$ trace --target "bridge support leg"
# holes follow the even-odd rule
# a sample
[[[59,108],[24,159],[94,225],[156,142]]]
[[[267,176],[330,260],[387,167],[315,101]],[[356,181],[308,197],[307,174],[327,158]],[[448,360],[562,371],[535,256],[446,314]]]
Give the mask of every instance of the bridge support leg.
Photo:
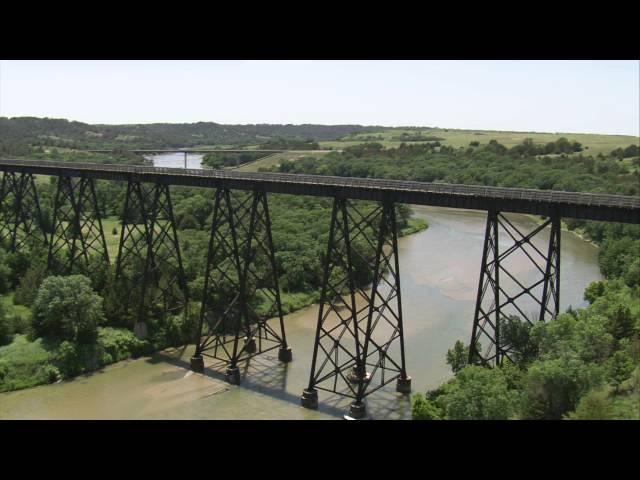
[[[504,216],[496,210],[488,211],[479,284],[470,345],[468,362],[486,365],[501,365],[505,357],[511,362],[518,362],[524,353],[520,351],[520,346],[512,344],[513,340],[509,334],[511,322],[518,319],[532,325],[535,320],[540,321],[553,318],[559,313],[560,243],[560,218],[557,213],[527,234],[523,234]],[[535,268],[537,279],[526,286],[511,273],[510,262],[517,252],[523,254]],[[543,231],[550,225],[548,245],[545,255],[532,239]],[[505,238],[504,242],[512,242],[510,246],[502,251],[499,247],[499,230]],[[537,311],[533,314],[526,314],[532,307]]]
[[[337,197],[333,205],[320,304],[309,383],[301,398],[302,405],[308,408],[317,408],[317,390],[322,389],[355,399],[349,410],[351,418],[363,418],[366,414],[365,396],[389,383],[396,381],[398,391],[410,392],[410,379],[406,372],[400,286],[395,207],[389,200],[375,205],[356,204]],[[371,291],[366,290],[364,286],[371,281]]]
[[[148,332],[146,321],[150,309],[163,318],[170,314],[187,313],[188,305],[188,293],[171,201],[169,186],[159,183],[147,188],[139,182],[129,182],[127,190],[123,215],[119,251],[116,269],[116,278],[124,280],[131,288],[130,302],[125,308],[133,314],[135,321],[134,330],[139,338],[144,338]]]
[[[88,274],[90,270],[90,259],[94,256],[100,258],[105,265],[109,265],[109,258],[93,179],[84,177],[78,179],[62,176],[57,178],[57,187],[54,205],[53,228],[49,245],[48,260],[48,269],[52,272],[64,274],[69,274],[77,270],[81,273]]]
[[[15,252],[28,248],[46,246],[48,242],[33,174],[4,171],[0,188],[0,243],[10,251]]]
[[[279,361],[287,362],[291,360],[291,350],[287,344],[282,311],[268,205],[266,193],[261,191],[236,195],[227,189],[219,189],[216,193],[206,269],[199,329],[195,358],[205,356],[224,361],[227,365],[226,379],[231,383],[239,383],[239,377],[238,362],[277,348]],[[265,272],[258,272],[255,266],[259,263],[266,266]],[[271,318],[278,319],[277,327],[267,322]]]

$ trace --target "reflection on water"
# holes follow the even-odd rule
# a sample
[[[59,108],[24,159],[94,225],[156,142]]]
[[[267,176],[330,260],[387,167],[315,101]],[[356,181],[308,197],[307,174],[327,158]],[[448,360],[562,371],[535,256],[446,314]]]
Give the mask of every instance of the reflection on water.
[[[312,419],[341,418],[348,408],[349,400],[323,391],[319,392],[320,410],[312,411],[300,407],[299,397],[308,382],[318,308],[312,307],[286,316],[287,338],[293,350],[293,362],[284,366],[271,352],[240,365],[243,384],[236,386],[225,384],[222,365],[208,364],[204,374],[195,374],[188,369],[193,347],[170,349],[148,358],[126,361],[68,382],[0,395],[0,418],[59,418],[248,419]],[[468,343],[470,337],[484,236],[485,213],[427,207],[414,207],[417,216],[429,220],[429,230],[400,240],[399,245],[407,369],[413,380],[413,392],[421,392],[437,386],[452,375],[444,360],[446,352],[458,338]],[[563,231],[561,246],[561,308],[584,306],[583,290],[592,281],[600,278],[597,262],[597,248],[572,234]],[[377,419],[410,418],[410,399],[395,392],[393,382],[367,398],[367,406],[371,417]],[[510,268],[519,272],[519,278],[527,280],[536,278],[537,271],[526,258],[513,258]],[[516,226],[523,231],[531,231],[536,224],[526,216],[509,215]],[[547,237],[540,236],[535,245],[544,246]]]
[[[144,157],[153,162],[153,166],[168,168],[185,168],[185,154],[183,153],[177,152],[175,153],[170,153],[155,155],[149,155]],[[201,162],[204,155],[200,154],[189,154],[186,155],[187,164],[186,168],[195,169],[199,169],[202,167]]]

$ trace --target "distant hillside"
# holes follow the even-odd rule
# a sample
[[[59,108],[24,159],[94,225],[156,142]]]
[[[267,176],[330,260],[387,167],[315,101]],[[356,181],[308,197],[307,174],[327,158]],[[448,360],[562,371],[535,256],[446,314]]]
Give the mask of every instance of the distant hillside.
[[[29,117],[18,117],[14,118],[0,117],[0,142],[6,144],[25,144],[83,149],[90,148],[167,148],[190,147],[201,145],[244,145],[265,143],[275,138],[323,141],[336,140],[347,135],[369,132],[372,128],[355,125],[274,125],[268,124],[246,125],[226,125],[209,122],[201,122],[189,124],[170,124],[166,123],[127,125],[92,125],[80,122],[57,119]]]

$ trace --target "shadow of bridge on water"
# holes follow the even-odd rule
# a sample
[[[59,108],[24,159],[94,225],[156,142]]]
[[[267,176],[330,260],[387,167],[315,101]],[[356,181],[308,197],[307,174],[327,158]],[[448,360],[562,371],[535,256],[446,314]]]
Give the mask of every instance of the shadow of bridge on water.
[[[274,354],[270,356],[268,352],[245,360],[239,363],[241,380],[239,388],[259,393],[281,401],[289,403],[299,408],[303,408],[300,403],[300,398],[302,391],[293,393],[287,390],[287,380],[290,364],[280,362]],[[379,420],[411,419],[411,404],[409,396],[396,393],[391,383],[366,398],[368,418]],[[318,412],[340,419],[348,412],[351,399],[338,394],[320,390]],[[190,362],[184,358],[188,346],[175,348],[175,352],[157,352],[147,360],[151,363],[167,363],[191,372]],[[193,374],[204,375],[215,380],[226,383],[225,375],[226,363],[220,360],[208,359],[211,363],[206,364],[203,372]]]

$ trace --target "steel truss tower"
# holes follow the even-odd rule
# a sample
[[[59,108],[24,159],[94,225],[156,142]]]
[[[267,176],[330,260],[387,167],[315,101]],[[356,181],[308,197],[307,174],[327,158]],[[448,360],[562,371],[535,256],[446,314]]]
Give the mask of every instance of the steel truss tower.
[[[94,179],[83,177],[76,179],[70,177],[60,176],[57,180],[57,187],[54,206],[53,225],[48,255],[48,270],[59,274],[70,274],[77,270],[84,274],[88,273],[90,266],[90,259],[96,255],[108,266],[109,258],[95,188]]]
[[[411,379],[406,375],[395,208],[393,202],[384,202],[368,212],[343,198],[334,198],[327,253],[324,262],[324,275],[309,384],[301,397],[302,405],[308,408],[318,408],[317,390],[323,390],[353,398],[349,416],[362,419],[367,414],[364,398],[392,381],[396,381],[396,390],[403,393],[411,392]],[[368,283],[372,286],[370,292],[363,287]]]
[[[523,234],[505,217],[494,209],[488,212],[478,291],[468,361],[485,365],[500,365],[505,358],[512,362],[517,361],[519,352],[504,337],[504,329],[510,317],[516,316],[532,325],[534,321],[542,321],[553,318],[559,313],[560,275],[560,217],[556,214],[527,234]],[[523,268],[509,262],[516,252],[524,253],[527,259],[535,266],[537,279],[526,286],[516,277],[517,271]],[[546,254],[533,243],[533,238],[550,225],[550,231]],[[499,229],[506,233],[506,237],[500,237],[500,242],[514,242],[509,247],[501,251],[499,240]],[[525,300],[535,307],[535,313],[526,313]],[[507,282],[511,288],[506,289]]]
[[[4,171],[0,190],[0,243],[13,252],[20,251],[30,245],[47,245],[47,240],[35,182],[33,175],[29,173],[20,173]]]
[[[240,384],[239,362],[277,348],[279,361],[287,362],[291,361],[291,350],[287,344],[282,311],[271,229],[271,224],[266,193],[262,191],[234,194],[228,189],[220,188],[216,192],[200,316],[199,334],[195,354],[191,361],[193,370],[202,371],[204,367],[204,356],[225,362],[227,382],[235,384]],[[277,325],[270,325],[267,319],[278,317]]]
[[[143,339],[147,334],[146,320],[150,309],[160,309],[155,313],[162,317],[170,314],[187,313],[188,301],[188,292],[172,208],[169,186],[159,183],[148,186],[139,182],[129,181],[127,187],[116,270],[116,279],[121,279],[130,287],[129,304],[125,306],[126,310],[133,313],[136,320],[134,329],[137,336]]]

